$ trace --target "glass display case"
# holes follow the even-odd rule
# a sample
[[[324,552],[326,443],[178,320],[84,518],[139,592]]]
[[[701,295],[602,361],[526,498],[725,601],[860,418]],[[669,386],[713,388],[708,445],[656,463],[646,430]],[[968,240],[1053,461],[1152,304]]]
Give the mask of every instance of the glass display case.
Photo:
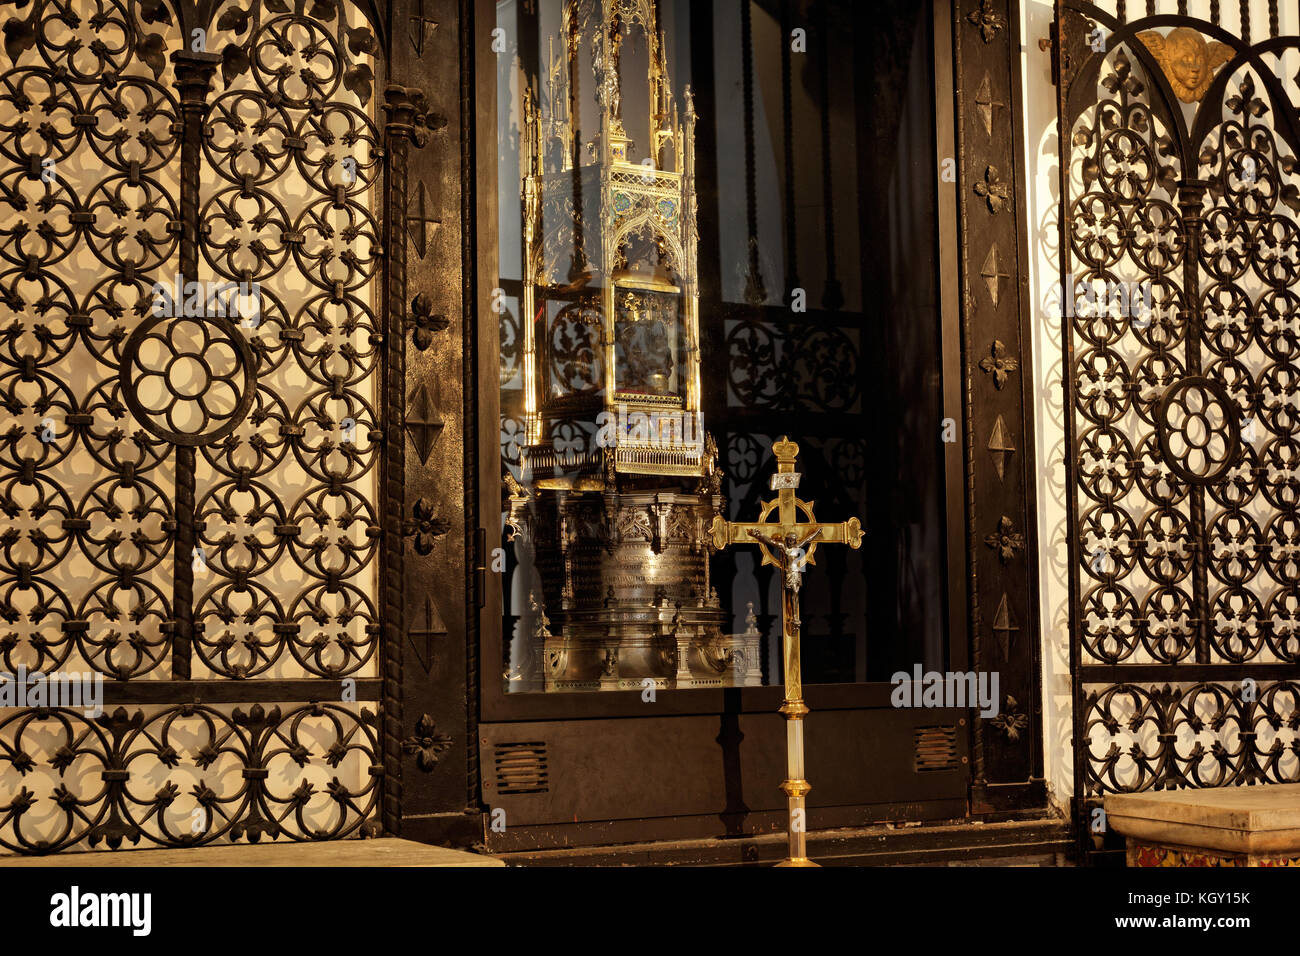
[[[497,59],[498,192],[503,506],[502,666],[506,693],[774,686],[782,680],[779,577],[755,547],[715,551],[708,530],[716,517],[745,521],[759,509],[780,435],[799,441],[805,490],[832,515],[861,515],[867,537],[862,551],[826,556],[804,587],[805,681],[866,687],[917,661],[939,666],[947,653],[948,567],[961,547],[945,537],[947,467],[936,424],[944,419],[943,347],[938,302],[935,116],[930,13],[898,0],[879,9],[888,31],[863,32],[871,18],[851,4],[823,3],[801,12],[791,4],[717,3],[705,10],[677,0],[502,0],[496,22],[515,45]],[[796,23],[811,31],[811,52],[799,54],[782,37]]]
[[[706,433],[700,403],[700,342],[694,141],[696,117],[689,89],[672,86],[654,0],[563,3],[540,78],[518,72],[523,127],[520,131],[520,294],[523,439],[517,468],[512,470],[509,524],[517,567],[513,597],[521,608],[505,669],[509,689],[556,691],[727,686],[757,679],[755,635],[728,635],[718,595],[711,583],[707,529],[722,507],[716,445]]]

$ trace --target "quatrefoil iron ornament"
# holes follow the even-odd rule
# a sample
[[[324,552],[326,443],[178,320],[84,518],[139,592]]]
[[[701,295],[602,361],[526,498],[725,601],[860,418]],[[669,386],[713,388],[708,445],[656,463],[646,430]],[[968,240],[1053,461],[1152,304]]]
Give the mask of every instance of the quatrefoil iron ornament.
[[[174,318],[155,315],[137,327],[124,344],[120,380],[123,397],[134,418],[149,432],[173,444],[195,446],[215,442],[229,435],[245,417],[255,397],[253,353],[245,337],[230,320],[218,316]]]
[[[1177,475],[1190,484],[1201,485],[1216,481],[1238,462],[1241,450],[1238,409],[1222,383],[1200,376],[1190,376],[1169,386],[1160,402],[1157,417],[1159,445],[1164,460]]]

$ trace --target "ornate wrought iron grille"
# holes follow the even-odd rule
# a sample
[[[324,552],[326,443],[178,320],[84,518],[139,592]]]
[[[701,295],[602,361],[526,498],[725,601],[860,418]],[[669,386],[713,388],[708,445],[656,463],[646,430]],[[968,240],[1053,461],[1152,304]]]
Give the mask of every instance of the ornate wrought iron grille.
[[[0,613],[0,671],[101,672],[107,708],[98,718],[64,706],[0,713],[0,845],[23,853],[126,844],[182,846],[248,838],[323,839],[376,830],[382,775],[377,717],[380,617],[375,591],[382,530],[377,500],[381,437],[376,408],[384,338],[378,319],[383,143],[371,113],[379,50],[372,27],[351,5],[329,0],[171,5],[163,0],[39,0],[0,6],[6,57],[0,77]],[[213,285],[175,301],[181,315],[159,314],[156,283],[171,292],[176,278]],[[235,309],[222,283],[241,284]]]
[[[1114,16],[1090,4],[1066,0],[1058,5],[1062,223],[1061,230],[1071,557],[1071,610],[1076,809],[1082,831],[1092,823],[1091,809],[1106,792],[1300,781],[1300,233],[1299,37],[1278,37],[1278,4],[1242,4],[1225,24],[1215,2],[1211,22],[1164,14],[1126,22],[1122,1]],[[1251,41],[1251,10],[1270,22],[1268,38]]]

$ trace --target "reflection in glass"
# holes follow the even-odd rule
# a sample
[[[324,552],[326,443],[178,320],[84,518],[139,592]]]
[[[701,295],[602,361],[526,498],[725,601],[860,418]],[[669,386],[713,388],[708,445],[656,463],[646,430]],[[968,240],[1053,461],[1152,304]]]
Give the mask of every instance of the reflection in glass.
[[[555,31],[500,78],[514,89],[509,124],[518,128],[517,155],[520,199],[518,223],[503,221],[502,234],[518,234],[519,277],[514,286],[519,335],[502,357],[516,365],[503,404],[510,428],[503,427],[512,567],[507,603],[512,617],[505,670],[509,690],[559,691],[724,686],[757,680],[755,637],[723,634],[724,615],[709,576],[707,528],[721,508],[716,447],[701,425],[694,139],[696,118],[689,88],[675,92],[668,75],[666,46],[654,0],[564,0],[531,19],[526,9],[517,18],[539,34],[549,25]]]
[[[500,0],[497,23],[518,46],[498,67],[502,410],[507,566],[502,664],[509,690],[555,691],[727,686],[781,683],[779,580],[752,548],[711,555],[705,530],[718,511],[733,520],[754,514],[774,465],[770,444],[781,433],[799,441],[803,486],[829,514],[862,514],[867,538],[861,551],[820,556],[801,593],[805,683],[884,681],[896,669],[942,667],[946,643],[942,422],[933,55],[929,6],[911,0],[690,3],[686,0]],[[792,53],[788,39],[794,26],[807,30],[807,52]]]

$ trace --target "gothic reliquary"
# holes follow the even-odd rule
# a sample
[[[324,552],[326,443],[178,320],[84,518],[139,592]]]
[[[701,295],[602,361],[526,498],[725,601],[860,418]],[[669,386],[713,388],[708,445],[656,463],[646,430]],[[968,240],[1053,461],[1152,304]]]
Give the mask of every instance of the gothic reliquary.
[[[760,684],[757,630],[735,637],[722,634],[725,615],[710,581],[708,526],[723,507],[716,447],[701,418],[694,129],[696,119],[688,86],[682,114],[673,98],[654,0],[570,0],[563,5],[560,34],[550,38],[538,77],[522,75],[521,184],[523,287],[520,303],[525,438],[518,483],[509,475],[509,523],[527,595],[505,674],[512,690],[621,690],[678,687]]]

